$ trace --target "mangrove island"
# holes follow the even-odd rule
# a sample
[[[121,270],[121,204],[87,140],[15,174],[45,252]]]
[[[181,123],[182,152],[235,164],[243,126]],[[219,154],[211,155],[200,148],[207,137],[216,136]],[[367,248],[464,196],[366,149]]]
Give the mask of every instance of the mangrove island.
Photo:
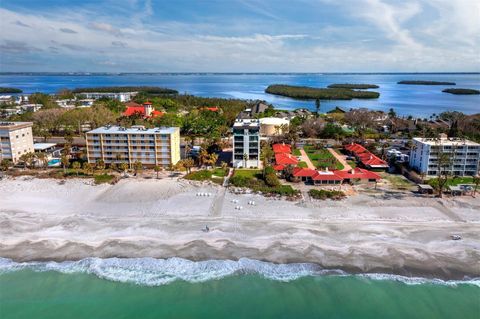
[[[266,93],[288,97],[296,99],[313,99],[336,100],[350,100],[355,98],[362,99],[373,99],[379,97],[381,93],[369,91],[359,91],[343,88],[317,88],[301,86],[284,85],[274,84],[267,87],[265,91]]]

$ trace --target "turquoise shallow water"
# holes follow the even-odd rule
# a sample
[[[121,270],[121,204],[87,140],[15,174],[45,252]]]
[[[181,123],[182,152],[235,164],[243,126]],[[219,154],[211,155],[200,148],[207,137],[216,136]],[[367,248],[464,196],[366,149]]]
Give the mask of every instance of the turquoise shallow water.
[[[411,285],[392,280],[375,280],[357,276],[308,276],[286,282],[269,279],[257,274],[239,274],[217,279],[193,283],[181,280],[158,286],[144,286],[139,284],[118,282],[102,279],[92,274],[82,273],[62,273],[54,271],[35,271],[29,268],[0,274],[0,319],[43,318],[210,318],[401,318],[480,318],[480,287],[468,284],[448,285],[428,283]]]

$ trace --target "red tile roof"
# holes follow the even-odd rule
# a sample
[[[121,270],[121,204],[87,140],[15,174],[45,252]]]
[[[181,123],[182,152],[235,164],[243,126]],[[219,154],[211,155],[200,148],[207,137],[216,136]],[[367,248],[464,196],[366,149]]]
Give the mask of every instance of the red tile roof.
[[[351,170],[345,171],[335,171],[337,175],[343,178],[344,179],[366,179],[370,180],[373,179],[377,180],[382,179],[380,175],[368,170],[360,168],[356,168]]]
[[[312,179],[315,181],[327,181],[332,180],[337,181],[341,181],[344,179],[338,175],[337,172],[338,171],[316,171],[316,174],[312,176]]]
[[[200,110],[206,110],[214,112],[218,112],[219,110],[219,108],[217,107],[205,107]]]
[[[277,165],[292,165],[296,166],[298,163],[298,162],[297,158],[290,154],[284,153],[276,153],[275,156],[275,161]]]
[[[291,153],[291,146],[287,144],[275,144],[272,146],[274,153]]]
[[[297,167],[295,167],[293,171],[293,176],[298,177],[311,177],[317,173],[317,171],[313,169]]]
[[[123,113],[124,116],[131,116],[135,114],[139,114],[145,117],[145,110],[144,106],[134,102],[128,102],[130,103],[126,103],[127,108]],[[149,117],[151,118],[156,117],[161,117],[164,113],[160,111],[155,110],[154,109]],[[151,103],[150,102],[146,102],[143,104],[151,105]]]
[[[369,167],[380,167],[384,168],[388,166],[387,162],[381,159],[375,155],[370,152],[361,145],[353,143],[354,144],[349,144],[344,146],[344,148],[355,155],[364,166]]]
[[[274,165],[273,168],[274,170],[279,171],[283,171],[286,167],[286,165],[278,164],[276,165]]]

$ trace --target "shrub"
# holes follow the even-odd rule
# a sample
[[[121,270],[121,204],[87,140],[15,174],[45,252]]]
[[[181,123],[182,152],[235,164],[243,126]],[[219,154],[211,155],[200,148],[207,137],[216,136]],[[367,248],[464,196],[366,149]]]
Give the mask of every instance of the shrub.
[[[185,179],[191,180],[202,181],[210,179],[212,176],[212,172],[208,170],[202,170],[198,171],[192,172],[185,176]]]
[[[279,182],[277,175],[276,177],[275,173],[267,173],[265,177],[265,182],[268,186],[275,187],[280,185],[280,180]]]
[[[319,189],[321,190],[311,189],[309,192],[309,194],[312,198],[324,200],[328,198],[329,199],[338,200],[343,198],[346,196],[344,192],[332,190],[332,191],[325,190]]]

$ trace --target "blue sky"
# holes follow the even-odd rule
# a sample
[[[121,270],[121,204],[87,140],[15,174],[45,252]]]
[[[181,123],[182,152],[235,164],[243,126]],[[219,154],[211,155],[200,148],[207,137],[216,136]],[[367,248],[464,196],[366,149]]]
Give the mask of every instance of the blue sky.
[[[99,1],[86,0],[0,0],[0,71],[36,71],[169,72],[426,72],[449,71],[480,72],[480,1],[476,0],[290,0],[116,0]]]

